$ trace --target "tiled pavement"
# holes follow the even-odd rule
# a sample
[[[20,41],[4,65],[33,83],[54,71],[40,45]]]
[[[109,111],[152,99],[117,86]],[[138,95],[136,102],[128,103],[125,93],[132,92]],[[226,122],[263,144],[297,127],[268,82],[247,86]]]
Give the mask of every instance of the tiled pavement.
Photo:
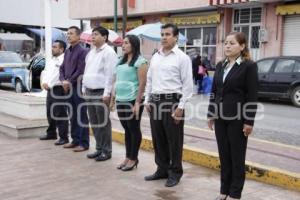
[[[82,199],[87,200],[179,200],[210,200],[214,198],[218,192],[219,182],[219,177],[218,172],[205,168],[186,163],[184,163],[184,175],[180,184],[173,188],[168,188],[164,187],[164,180],[149,182],[144,182],[143,177],[153,172],[155,168],[153,158],[153,154],[149,152],[141,151],[139,156],[140,162],[137,170],[126,172],[122,172],[116,169],[117,164],[122,160],[125,146],[113,143],[113,157],[111,160],[101,163],[86,159],[86,152],[80,153],[74,153],[70,150],[65,149],[53,145],[53,141],[40,141],[37,139],[28,139],[16,140],[0,134],[0,200],[78,200]],[[243,200],[300,200],[300,193],[283,189],[278,187],[247,180],[245,186],[243,196]],[[93,138],[91,138],[92,143],[90,151],[92,153],[94,147]]]

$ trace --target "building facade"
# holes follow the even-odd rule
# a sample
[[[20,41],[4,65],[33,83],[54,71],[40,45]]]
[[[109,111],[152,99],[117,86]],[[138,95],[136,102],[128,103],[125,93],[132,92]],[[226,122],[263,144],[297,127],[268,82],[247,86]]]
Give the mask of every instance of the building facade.
[[[185,45],[179,47],[192,57],[197,54],[209,60],[212,65],[214,65],[223,58],[223,45],[226,34],[232,31],[242,31],[247,35],[251,54],[254,60],[266,57],[285,55],[300,55],[300,2],[287,0],[191,0],[187,1],[177,0],[128,0],[128,18],[127,31],[140,25],[159,21],[163,23],[171,22],[177,24],[180,29],[180,32],[186,36],[188,40]],[[111,0],[70,0],[70,17],[74,19],[87,19],[91,20],[91,28],[100,25],[113,29],[113,24],[114,2]],[[142,50],[144,55],[149,58],[155,48],[159,48],[159,44],[142,39]],[[120,21],[122,16],[122,4],[120,0],[118,2],[118,16]],[[118,26],[121,32],[121,20]]]

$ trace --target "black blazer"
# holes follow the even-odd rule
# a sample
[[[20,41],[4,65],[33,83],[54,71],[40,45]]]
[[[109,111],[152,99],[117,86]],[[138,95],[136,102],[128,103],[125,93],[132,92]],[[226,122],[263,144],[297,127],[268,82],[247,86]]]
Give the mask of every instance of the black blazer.
[[[245,124],[253,125],[257,107],[258,76],[257,68],[257,64],[252,61],[242,61],[240,64],[236,63],[234,65],[228,73],[223,84],[224,67],[228,64],[224,62],[217,63],[216,70],[214,76],[208,111],[208,118],[220,118],[226,120],[234,120],[239,119],[243,120]]]

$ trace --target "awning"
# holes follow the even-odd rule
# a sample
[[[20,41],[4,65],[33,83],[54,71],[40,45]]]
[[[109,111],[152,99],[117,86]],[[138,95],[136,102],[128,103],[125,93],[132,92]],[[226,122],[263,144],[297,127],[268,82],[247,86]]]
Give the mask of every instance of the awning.
[[[25,34],[21,33],[0,33],[0,40],[6,40],[21,41],[32,41],[34,40]]]
[[[55,28],[50,29],[52,30],[52,42],[56,40],[61,40],[65,42],[67,41],[67,38],[65,33],[62,30]],[[32,28],[26,28],[30,31],[36,34],[41,37],[45,37],[45,31],[44,29],[40,30],[42,29]]]
[[[291,4],[287,5],[280,5],[276,7],[276,14],[279,15],[289,15],[300,14],[300,4]]]
[[[220,22],[220,14],[216,13],[217,14],[205,15],[196,16],[178,17],[163,17],[161,21],[163,22],[161,23],[172,23],[178,25],[191,25],[208,24],[215,24]]]

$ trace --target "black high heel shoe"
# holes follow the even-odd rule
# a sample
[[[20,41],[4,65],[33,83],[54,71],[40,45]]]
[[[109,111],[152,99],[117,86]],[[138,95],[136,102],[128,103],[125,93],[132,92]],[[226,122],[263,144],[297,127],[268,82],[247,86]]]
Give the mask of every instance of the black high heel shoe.
[[[134,169],[136,167],[137,168],[139,162],[137,159],[134,164],[131,166],[125,166],[122,168],[120,169],[123,171],[130,171]]]
[[[122,168],[126,166],[126,164],[122,164],[124,163],[120,164],[118,167],[117,165],[117,169],[121,170]]]
[[[226,200],[228,196],[229,195],[227,195],[223,197],[220,195],[214,200]]]

